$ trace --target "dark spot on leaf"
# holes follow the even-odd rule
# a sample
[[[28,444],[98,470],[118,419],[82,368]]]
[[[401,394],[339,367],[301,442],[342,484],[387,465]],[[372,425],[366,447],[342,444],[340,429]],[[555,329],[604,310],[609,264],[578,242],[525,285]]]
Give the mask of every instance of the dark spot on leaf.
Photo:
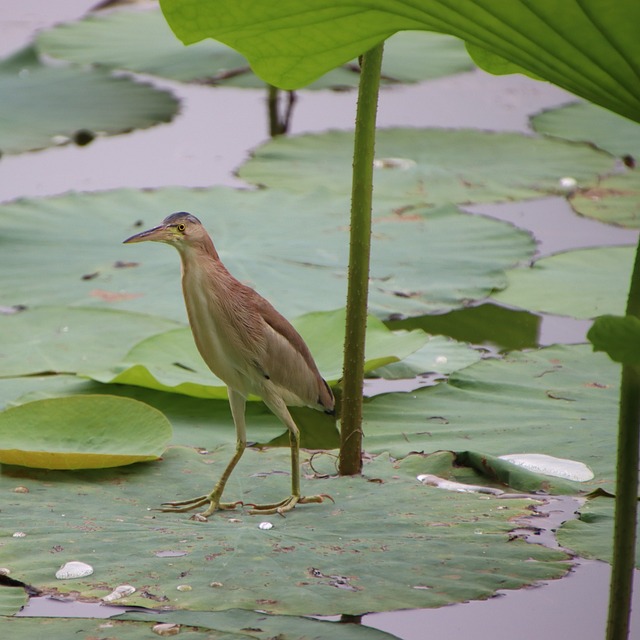
[[[79,129],[73,136],[73,140],[76,145],[81,146],[85,146],[91,143],[95,138],[95,133],[89,130],[85,129]]]
[[[139,266],[139,262],[131,262],[118,260],[113,264],[114,268],[131,268]]]
[[[91,273],[82,275],[82,280],[91,280],[99,276],[99,272],[96,271],[96,272]]]

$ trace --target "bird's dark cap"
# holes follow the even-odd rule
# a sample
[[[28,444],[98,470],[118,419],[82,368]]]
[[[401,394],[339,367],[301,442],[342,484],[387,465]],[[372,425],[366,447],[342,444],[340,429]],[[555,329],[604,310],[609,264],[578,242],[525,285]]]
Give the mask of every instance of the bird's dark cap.
[[[163,225],[175,224],[186,221],[192,223],[197,224],[201,224],[200,220],[191,214],[187,212],[176,212],[166,217],[163,221]]]

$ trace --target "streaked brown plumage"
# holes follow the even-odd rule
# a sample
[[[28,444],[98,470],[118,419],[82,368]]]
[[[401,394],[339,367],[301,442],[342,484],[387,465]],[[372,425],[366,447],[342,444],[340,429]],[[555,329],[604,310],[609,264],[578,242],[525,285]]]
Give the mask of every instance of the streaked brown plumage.
[[[127,238],[124,243],[156,241],[174,245],[181,255],[182,284],[186,307],[195,342],[206,364],[227,385],[231,409],[237,433],[236,453],[210,494],[186,501],[165,503],[165,511],[185,511],[209,504],[200,517],[207,517],[217,509],[235,508],[240,502],[222,503],[221,498],[226,482],[246,447],[245,408],[246,397],[250,394],[258,395],[290,431],[292,464],[292,495],[277,504],[252,505],[258,513],[285,513],[298,503],[322,502],[324,495],[304,497],[300,495],[299,462],[299,431],[286,406],[308,406],[333,414],[335,403],[331,390],[320,374],[309,350],[303,339],[291,325],[267,300],[232,276],[222,263],[210,237],[198,219],[187,212],[170,214],[159,226]]]

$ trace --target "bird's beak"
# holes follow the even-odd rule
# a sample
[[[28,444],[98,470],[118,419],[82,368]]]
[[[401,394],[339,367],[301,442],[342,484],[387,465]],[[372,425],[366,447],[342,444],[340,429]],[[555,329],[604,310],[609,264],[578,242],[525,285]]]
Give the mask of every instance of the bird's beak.
[[[148,241],[167,242],[172,240],[173,236],[171,228],[165,225],[160,225],[132,236],[123,241],[123,243],[134,243]]]

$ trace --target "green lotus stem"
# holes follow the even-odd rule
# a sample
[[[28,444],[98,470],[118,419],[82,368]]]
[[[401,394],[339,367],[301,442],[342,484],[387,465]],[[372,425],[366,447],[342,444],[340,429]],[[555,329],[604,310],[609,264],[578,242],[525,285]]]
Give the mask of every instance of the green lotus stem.
[[[374,153],[378,96],[383,48],[383,42],[362,56],[355,130],[351,211],[350,244],[342,397],[341,424],[341,445],[338,471],[342,475],[355,475],[360,473],[362,468],[361,450],[362,446],[362,414],[365,341],[371,236],[371,227]]]
[[[638,472],[640,460],[640,367],[624,364],[622,368],[618,436],[615,510],[612,570],[610,586],[607,631],[606,640],[627,640],[629,633],[635,552],[638,505]],[[627,315],[632,315],[640,318],[640,239],[639,241],[631,281],[627,305]]]

